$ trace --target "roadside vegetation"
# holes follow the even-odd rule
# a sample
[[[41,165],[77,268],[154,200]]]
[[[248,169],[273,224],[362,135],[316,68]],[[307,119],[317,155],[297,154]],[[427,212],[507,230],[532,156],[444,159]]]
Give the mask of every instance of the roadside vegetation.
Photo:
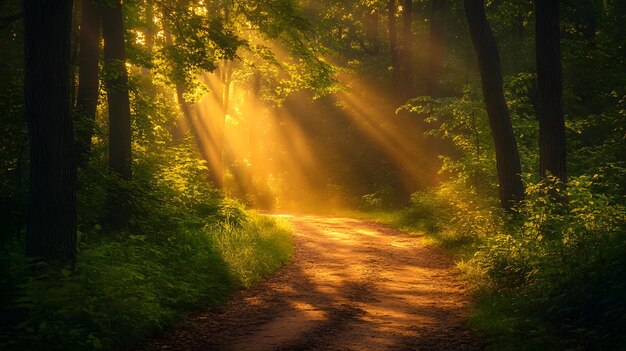
[[[492,341],[495,349],[626,349],[626,72],[626,0],[517,1],[369,0],[170,0],[25,0],[0,3],[0,349],[118,349],[163,329],[192,307],[220,305],[235,290],[252,284],[290,260],[290,230],[284,223],[251,210],[329,212],[338,209],[360,209],[368,216],[421,234],[449,252],[457,261],[478,301],[471,323]]]
[[[2,276],[2,325],[0,337],[0,347],[4,350],[86,350],[119,348],[143,340],[170,325],[187,312],[196,308],[216,307],[223,303],[238,289],[247,287],[288,262],[291,255],[291,229],[288,224],[274,218],[246,211],[239,204],[214,202],[213,217],[195,217],[191,214],[180,219],[190,221],[178,226],[173,232],[161,231],[158,236],[152,231],[147,233],[138,228],[126,232],[103,237],[99,232],[84,232],[78,247],[76,266],[58,265],[41,260],[26,260],[21,242],[15,239],[2,244],[2,264],[7,274]],[[159,219],[145,225],[162,226],[161,217],[153,217]],[[163,209],[161,215],[172,216],[177,215]]]
[[[362,215],[424,236],[426,240],[448,252],[457,262],[477,300],[470,324],[484,334],[497,350],[576,349],[619,349],[625,346],[626,277],[626,210],[623,194],[624,169],[619,150],[623,145],[620,128],[608,129],[603,137],[585,145],[576,127],[583,122],[591,127],[588,120],[571,120],[568,128],[573,174],[565,184],[550,175],[541,180],[531,172],[537,161],[536,140],[529,131],[537,129],[536,121],[520,118],[519,114],[512,115],[520,136],[520,152],[525,175],[525,199],[512,211],[505,211],[499,206],[493,152],[490,143],[479,140],[488,132],[473,126],[486,126],[485,113],[479,106],[473,108],[471,94],[468,90],[463,98],[455,99],[418,99],[404,107],[417,112],[429,112],[434,125],[427,134],[450,142],[451,152],[441,156],[444,163],[440,172],[448,178],[438,186],[414,193],[408,206],[397,210],[390,210],[381,205],[385,202],[377,193],[362,197]],[[605,123],[613,118],[611,125],[616,126],[623,113],[623,100],[615,100],[615,109],[596,123]],[[513,85],[509,85],[509,96],[519,105]],[[525,110],[520,105],[512,111]]]

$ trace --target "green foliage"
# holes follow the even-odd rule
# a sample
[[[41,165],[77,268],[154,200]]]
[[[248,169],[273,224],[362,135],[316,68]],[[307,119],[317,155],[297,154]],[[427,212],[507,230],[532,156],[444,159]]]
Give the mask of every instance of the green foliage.
[[[428,116],[424,119],[430,124],[431,128],[426,135],[447,141],[456,149],[449,155],[441,155],[443,166],[439,172],[453,175],[457,180],[492,193],[497,186],[494,172],[495,166],[495,154],[487,117],[482,100],[475,89],[469,85],[465,87],[463,95],[459,97],[443,98],[420,97],[412,100],[400,108],[407,111]]]
[[[183,310],[195,306],[214,306],[224,301],[236,288],[248,285],[274,270],[289,258],[291,253],[290,229],[272,218],[249,214],[247,222],[237,226],[220,227],[216,225],[199,230],[195,229],[180,232],[164,241],[155,241],[151,235],[130,235],[124,239],[110,239],[82,241],[75,268],[57,267],[39,261],[31,262],[27,267],[16,242],[8,242],[2,247],[10,253],[9,271],[2,281],[12,283],[3,287],[3,324],[0,333],[1,347],[5,350],[40,349],[55,350],[75,350],[106,349],[131,343],[167,326]]]
[[[129,39],[130,62],[154,70],[149,76],[134,66],[130,70],[129,84],[132,114],[133,180],[124,181],[110,172],[107,165],[107,109],[101,96],[92,148],[88,164],[79,170],[78,201],[79,250],[74,267],[59,266],[39,261],[25,263],[23,233],[27,159],[26,137],[22,113],[21,50],[15,52],[17,58],[11,62],[0,60],[0,73],[11,80],[0,82],[0,106],[10,106],[2,116],[2,134],[7,142],[0,146],[0,193],[3,235],[0,245],[1,282],[0,299],[0,348],[4,350],[40,349],[83,350],[118,348],[142,339],[166,327],[183,312],[193,307],[214,307],[225,301],[235,289],[247,286],[273,271],[288,260],[291,254],[290,230],[284,223],[246,211],[240,203],[226,199],[208,183],[206,162],[199,155],[192,135],[173,140],[172,128],[181,117],[174,95],[168,85],[174,83],[169,66],[175,58],[164,58],[163,52],[156,54]],[[110,193],[123,192],[131,214],[129,229],[124,232],[112,232],[105,226]],[[125,1],[128,37],[139,38],[142,4]],[[185,57],[199,66],[199,56]],[[226,40],[228,32],[211,34]],[[13,73],[3,71],[5,61]],[[4,211],[5,204],[11,206],[11,211]],[[21,49],[18,44],[6,47]]]
[[[374,114],[380,127],[394,122],[390,108],[341,108],[335,95],[314,106],[303,101],[338,91],[336,74],[347,72],[357,77],[349,94],[374,106],[381,91],[390,80],[386,12],[387,1],[268,0],[254,1],[129,1],[123,1],[128,62],[102,68],[108,78],[118,77],[121,69],[129,69],[133,140],[133,181],[124,181],[107,171],[107,110],[101,102],[89,164],[79,171],[78,208],[80,251],[75,269],[31,261],[26,267],[22,251],[29,147],[23,115],[23,33],[20,21],[0,26],[0,244],[1,281],[0,347],[7,349],[37,348],[94,349],[114,347],[165,327],[181,310],[197,304],[219,304],[234,289],[260,279],[290,257],[288,229],[270,219],[254,215],[206,184],[210,172],[192,136],[173,138],[181,113],[174,88],[182,89],[184,100],[190,104],[208,96],[222,104],[193,120],[228,117],[244,127],[249,100],[254,113],[268,108],[260,100],[282,106],[309,140],[326,177],[305,173],[325,185],[320,197],[329,205],[351,203],[371,212],[384,209],[394,200],[394,172],[380,145],[360,131],[350,112]],[[442,184],[413,194],[408,207],[385,220],[421,231],[453,253],[481,297],[474,323],[504,336],[502,344],[517,334],[520,340],[510,348],[616,348],[623,345],[625,283],[624,200],[626,173],[624,121],[626,114],[625,36],[626,4],[617,0],[595,1],[575,0],[561,4],[563,74],[570,183],[537,182],[538,144],[533,28],[534,14],[532,2],[487,1],[487,12],[500,48],[506,93],[529,195],[513,217],[497,209],[495,159],[489,127],[480,92],[462,2],[450,2],[445,18],[443,69],[439,82],[443,98],[418,97],[403,107],[426,119],[428,137],[444,139]],[[303,201],[300,187],[286,185],[295,173],[277,172],[251,180],[268,186],[240,197],[268,208],[278,203]],[[423,94],[428,68],[431,1],[414,3],[414,22],[416,95]],[[125,192],[131,214],[130,228],[124,233],[109,232],[105,225],[109,193]],[[266,125],[248,126],[276,138],[287,119],[266,120]],[[293,150],[280,150],[267,141],[257,147],[280,158]],[[19,13],[18,2],[0,2],[2,14]],[[249,166],[253,157],[244,156],[224,163]],[[365,196],[346,197],[348,183]],[[398,8],[396,19],[399,30],[402,14]],[[230,109],[222,110],[230,93]],[[306,100],[296,96],[307,89]],[[108,0],[95,1],[107,7]]]
[[[574,178],[567,184],[565,201],[554,201],[555,193],[562,191],[563,186],[553,179],[528,186],[527,198],[520,208],[521,224],[508,234],[500,233],[489,238],[470,263],[479,271],[477,286],[489,293],[513,292],[519,306],[512,318],[520,318],[530,315],[549,322],[559,336],[569,340],[584,338],[589,345],[623,345],[625,340],[615,333],[626,325],[623,315],[626,306],[622,297],[626,294],[626,268],[624,259],[626,251],[626,219],[624,206],[615,203],[614,199],[601,192],[592,191],[593,187],[599,186],[600,177],[596,175],[592,177],[582,176]]]
[[[365,210],[379,210],[391,203],[393,196],[393,188],[387,186],[381,187],[375,192],[370,194],[366,194],[361,197],[361,208]]]
[[[437,188],[413,194],[411,204],[398,216],[370,214],[379,220],[428,235],[428,240],[444,248],[454,256],[478,298],[477,306],[471,319],[471,324],[487,335],[497,350],[573,349],[618,349],[626,344],[622,331],[626,327],[624,295],[626,295],[626,210],[620,197],[611,192],[612,186],[603,175],[572,177],[566,185],[553,178],[527,185],[526,200],[519,206],[515,215],[505,215],[497,206],[495,199],[486,200],[483,195],[473,192],[462,182],[446,182]]]
[[[538,127],[534,110],[536,90],[534,74],[519,73],[505,78],[505,91],[514,126],[527,185],[527,197],[513,216],[504,214],[496,206],[494,157],[488,126],[480,99],[468,87],[461,97],[437,99],[422,97],[412,100],[402,108],[426,116],[432,127],[429,135],[449,141],[453,149],[444,155],[442,171],[450,177],[436,188],[413,194],[411,203],[393,223],[428,233],[430,240],[444,247],[457,258],[458,264],[474,287],[479,300],[471,323],[488,335],[498,349],[509,350],[615,348],[623,347],[626,343],[621,332],[626,325],[622,312],[626,309],[622,296],[626,295],[626,249],[624,205],[624,137],[622,123],[624,100],[618,90],[612,91],[601,114],[572,116],[567,121],[569,170],[572,175],[568,184],[560,184],[554,178],[538,182],[536,172],[538,157]],[[582,113],[590,113],[591,105],[580,106]]]

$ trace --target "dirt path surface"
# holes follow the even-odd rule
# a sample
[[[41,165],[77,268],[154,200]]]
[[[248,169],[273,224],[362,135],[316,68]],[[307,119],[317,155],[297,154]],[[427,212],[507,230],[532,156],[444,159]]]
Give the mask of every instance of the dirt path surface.
[[[143,346],[141,350],[232,350],[236,351],[273,350],[482,350],[482,342],[464,325],[470,304],[451,259],[427,247],[418,237],[408,235],[379,224],[354,219],[282,215],[295,226],[293,263],[257,285],[239,293],[225,306],[218,310],[195,314],[166,334]]]

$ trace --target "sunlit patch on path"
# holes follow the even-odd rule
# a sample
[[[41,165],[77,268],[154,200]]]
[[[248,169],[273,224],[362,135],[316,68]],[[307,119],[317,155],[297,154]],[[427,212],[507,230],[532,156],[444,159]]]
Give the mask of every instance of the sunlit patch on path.
[[[293,263],[277,272],[274,276],[252,288],[241,292],[221,310],[203,313],[193,316],[163,337],[145,345],[144,349],[213,350],[481,350],[481,344],[474,334],[464,326],[469,306],[469,302],[451,260],[427,247],[419,239],[376,223],[344,218],[280,215],[293,224],[295,247]]]

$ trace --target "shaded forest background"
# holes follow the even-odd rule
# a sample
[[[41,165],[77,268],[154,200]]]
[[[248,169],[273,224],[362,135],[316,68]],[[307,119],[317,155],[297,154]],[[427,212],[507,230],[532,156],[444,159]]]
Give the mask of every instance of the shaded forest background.
[[[624,234],[626,78],[624,71],[626,3],[616,0],[575,0],[564,2],[407,0],[338,2],[322,0],[204,1],[82,1],[55,6],[34,0],[33,11],[15,2],[0,1],[0,232],[2,236],[2,346],[16,349],[28,344],[90,349],[123,346],[169,324],[181,310],[204,303],[219,304],[235,289],[261,278],[289,258],[291,247],[287,228],[250,210],[323,212],[351,210],[424,232],[455,255],[479,298],[474,324],[495,340],[525,339],[529,349],[540,346],[593,348],[624,345],[626,278],[626,246]],[[44,71],[33,70],[37,50],[27,51],[36,35],[52,37]],[[32,103],[51,94],[58,98],[60,114]],[[73,147],[50,148],[54,135],[62,135]],[[67,178],[50,176],[49,169],[65,165]],[[66,37],[49,30],[64,20]],[[62,17],[47,16],[44,8]]]

